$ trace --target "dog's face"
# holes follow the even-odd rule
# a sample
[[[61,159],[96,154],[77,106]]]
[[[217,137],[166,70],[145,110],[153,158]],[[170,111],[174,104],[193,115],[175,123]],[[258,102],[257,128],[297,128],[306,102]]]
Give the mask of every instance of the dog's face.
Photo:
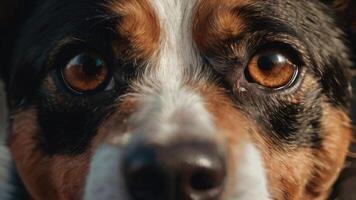
[[[352,66],[342,32],[336,25],[329,9],[319,1],[301,0],[152,0],[49,0],[38,2],[28,13],[16,33],[4,78],[7,86],[10,115],[9,147],[19,175],[30,196],[35,200],[54,199],[114,199],[126,200],[174,199],[211,200],[326,199],[342,167],[351,138],[347,111],[350,95],[348,67]]]

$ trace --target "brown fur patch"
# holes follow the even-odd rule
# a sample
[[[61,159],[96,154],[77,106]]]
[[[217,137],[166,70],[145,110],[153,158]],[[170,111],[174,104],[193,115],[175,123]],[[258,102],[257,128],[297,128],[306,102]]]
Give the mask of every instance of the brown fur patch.
[[[352,131],[349,118],[345,112],[341,110],[335,108],[327,107],[325,109],[324,116],[322,120],[322,126],[324,137],[322,144],[322,149],[313,151],[314,158],[314,172],[306,188],[306,194],[308,198],[313,199],[325,199],[328,195],[333,184],[338,176],[340,172],[343,168],[343,164],[352,138]]]
[[[208,86],[200,86],[199,91],[203,97],[206,103],[206,107],[209,112],[212,116],[215,124],[219,131],[218,136],[218,140],[223,141],[222,143],[225,144],[227,151],[227,166],[228,164],[227,178],[225,186],[225,191],[221,199],[225,199],[229,196],[230,192],[234,192],[235,186],[239,180],[235,180],[235,175],[236,169],[239,163],[240,154],[244,144],[249,140],[248,134],[245,128],[248,124],[246,120],[240,112],[234,108],[233,103],[229,97],[225,95],[225,91],[216,87]]]
[[[262,155],[267,175],[269,191],[272,198],[278,200],[288,199],[289,200],[305,200],[326,199],[334,182],[342,169],[343,165],[351,139],[351,131],[347,114],[326,104],[322,120],[322,124],[321,133],[323,137],[321,147],[313,149],[305,147],[301,148],[283,147],[283,144],[279,145],[273,138],[262,132],[258,125],[251,122],[247,119],[235,108],[233,103],[224,91],[218,89],[218,88],[206,86],[199,89],[207,104],[207,108],[213,116],[218,127],[221,132],[220,137],[227,141],[227,145],[230,153],[229,168],[230,175],[238,164],[238,152],[232,151],[248,140],[257,146]],[[230,190],[239,182],[231,175],[228,180],[227,197]]]
[[[112,1],[107,7],[111,13],[119,17],[119,22],[117,26],[117,30],[120,36],[120,39],[114,42],[113,47],[116,52],[117,56],[124,59],[127,57],[130,59],[146,59],[154,54],[158,47],[159,40],[160,34],[160,27],[159,22],[155,13],[149,2],[146,0],[119,0],[117,1]]]
[[[34,108],[22,111],[13,116],[13,120],[9,145],[10,150],[15,161],[18,172],[30,194],[33,199],[40,200],[48,200],[46,199],[61,200],[80,199],[84,186],[90,163],[90,159],[97,146],[105,141],[112,141],[113,135],[120,136],[120,133],[124,133],[127,128],[126,122],[129,115],[133,112],[135,105],[131,99],[127,98],[122,100],[118,106],[117,110],[117,114],[106,120],[99,129],[97,134],[91,143],[89,150],[82,154],[77,156],[65,155],[58,155],[50,156],[41,150],[37,145],[39,128],[37,122],[37,110]]]
[[[89,152],[76,157],[66,156],[54,156],[50,157],[37,148],[36,136],[38,132],[38,128],[36,116],[37,114],[36,109],[30,109],[16,114],[13,119],[11,135],[9,145],[10,150],[15,161],[18,172],[22,179],[27,189],[33,198],[37,200],[56,199],[79,199],[80,195],[85,179],[85,175],[88,169]]]
[[[257,129],[253,134],[253,139],[255,143],[259,148],[261,152],[263,158],[268,180],[268,189],[270,194],[273,199],[284,200],[282,199],[295,200],[305,199],[303,194],[304,190],[304,186],[307,184],[308,180],[311,175],[312,161],[312,154],[311,149],[307,148],[293,149],[284,149],[277,146],[275,141],[271,141],[271,138],[267,137],[269,134],[264,133]]]
[[[246,26],[245,22],[243,21],[236,10],[237,7],[245,5],[248,1],[234,0],[224,0],[224,4],[219,0],[209,0],[207,1],[202,1],[198,2],[196,9],[196,13],[194,17],[193,26],[193,37],[197,45],[203,52],[217,45],[225,40],[235,36],[238,36]]]
[[[270,137],[265,137],[267,134],[261,132],[256,124],[249,122],[234,106],[234,104],[224,92],[220,92],[216,89],[210,88],[212,89],[204,89],[204,96],[208,104],[208,109],[213,115],[218,127],[223,131],[224,137],[228,142],[228,147],[230,151],[236,148],[237,145],[241,145],[248,140],[257,146],[261,152],[265,163],[265,167],[270,186],[269,190],[272,196],[276,199],[289,199],[287,200],[300,199],[302,196],[303,188],[302,186],[307,184],[307,180],[311,175],[308,170],[300,170],[303,169],[309,169],[312,167],[311,160],[311,149],[305,149],[285,151],[275,146],[276,142],[272,141]],[[229,167],[230,174],[233,173],[238,164],[238,152],[233,152],[229,158],[232,163]],[[225,195],[229,195],[229,190],[233,189],[235,184],[242,184],[235,180],[229,180],[228,188]],[[234,178],[232,174],[230,179]]]
[[[329,194],[331,188],[343,166],[344,161],[351,138],[351,130],[348,124],[349,120],[345,113],[334,108],[326,107],[322,121],[322,128],[321,133],[323,137],[321,148],[313,149],[308,148],[290,149],[286,149],[276,148],[270,140],[261,133],[254,134],[254,138],[260,149],[263,155],[267,172],[269,184],[269,190],[273,198],[278,199],[298,200],[303,199],[307,200],[326,199]]]

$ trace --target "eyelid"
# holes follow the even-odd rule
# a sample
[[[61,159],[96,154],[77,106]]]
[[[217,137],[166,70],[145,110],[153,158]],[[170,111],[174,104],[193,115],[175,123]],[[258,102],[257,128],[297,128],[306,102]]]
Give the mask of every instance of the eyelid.
[[[77,49],[84,48],[85,44],[85,41],[78,38],[71,37],[67,37],[57,42],[54,46],[50,51],[48,55],[48,57],[46,65],[47,68],[51,68],[55,67],[56,63],[60,57],[61,57],[67,52],[73,51],[73,50]]]
[[[303,47],[302,49],[301,46],[295,46],[298,45],[293,43],[282,41],[273,40],[263,44],[255,49],[251,55],[250,53],[249,60],[250,60],[257,54],[263,51],[272,51],[272,50],[281,52],[282,54],[287,56],[292,62],[298,66],[303,66],[305,65],[303,52],[305,51]]]
[[[63,61],[70,59],[70,57],[81,52],[86,51],[90,51],[95,52],[99,54],[104,57],[109,64],[109,66],[112,66],[113,56],[112,52],[111,43],[106,45],[106,42],[96,42],[95,39],[84,39],[76,37],[67,37],[55,43],[53,48],[50,51],[47,57],[48,57],[44,67],[44,72],[48,72],[52,69],[58,67]]]

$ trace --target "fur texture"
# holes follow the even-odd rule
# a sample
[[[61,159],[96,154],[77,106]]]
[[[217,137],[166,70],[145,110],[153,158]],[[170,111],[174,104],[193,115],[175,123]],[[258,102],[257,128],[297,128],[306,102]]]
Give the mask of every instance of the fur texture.
[[[0,199],[10,200],[30,197],[37,200],[48,199],[129,199],[135,195],[129,188],[130,183],[123,168],[131,152],[149,146],[158,154],[173,163],[181,158],[179,149],[201,149],[221,155],[225,172],[221,192],[213,199],[262,199],[319,200],[327,198],[343,166],[352,132],[347,111],[350,107],[351,98],[350,69],[352,65],[351,49],[347,39],[353,31],[353,22],[348,13],[344,16],[339,14],[354,7],[351,1],[322,2],[315,0],[164,0],[77,0],[37,0],[23,2],[21,15],[16,19],[6,20],[12,15],[0,16],[1,60],[1,76],[5,83],[9,105],[9,121],[8,148],[1,149],[0,184]],[[293,64],[296,75],[287,86],[272,89],[253,81],[247,69],[261,52],[278,52]],[[74,91],[63,74],[76,56],[87,53],[100,59],[108,68],[107,80],[93,91]],[[338,23],[336,14],[349,20],[344,24]],[[204,165],[210,160],[198,159],[197,163]],[[84,84],[93,79],[82,79],[78,78]]]

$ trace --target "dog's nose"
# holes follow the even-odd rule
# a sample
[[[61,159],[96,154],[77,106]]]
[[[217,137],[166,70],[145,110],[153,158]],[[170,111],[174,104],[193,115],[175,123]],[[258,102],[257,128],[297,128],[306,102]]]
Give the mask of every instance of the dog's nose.
[[[127,152],[123,165],[123,168],[129,192],[133,199],[138,200],[169,200],[173,199],[186,200],[213,200],[218,199],[222,191],[225,182],[226,168],[225,160],[223,155],[215,144],[187,142],[188,143],[179,143],[165,147],[159,147],[152,145],[146,145],[133,148]]]

